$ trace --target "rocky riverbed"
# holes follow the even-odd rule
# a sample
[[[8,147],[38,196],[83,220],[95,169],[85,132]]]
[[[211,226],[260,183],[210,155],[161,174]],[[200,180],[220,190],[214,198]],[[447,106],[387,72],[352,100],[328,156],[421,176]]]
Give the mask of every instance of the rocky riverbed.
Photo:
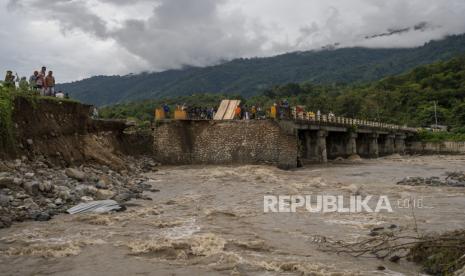
[[[50,163],[44,158],[39,158],[33,161],[23,158],[11,161],[0,161],[0,228],[9,227],[12,223],[30,220],[47,221],[57,214],[62,213],[77,203],[96,200],[113,199],[122,204],[133,198],[141,198],[144,190],[150,189],[150,185],[146,184],[147,178],[142,173],[155,170],[156,162],[147,158],[133,159],[127,157],[128,170],[115,171],[106,166],[94,164],[71,168],[62,168]]]
[[[61,211],[86,197],[98,198],[95,191],[106,190],[114,192],[113,198],[129,192],[136,198],[126,201],[127,211],[104,214],[58,214],[46,222],[29,220],[0,230],[0,270],[3,275],[412,275],[421,274],[421,267],[404,259],[394,261],[371,258],[359,258],[322,250],[322,243],[333,241],[354,242],[387,231],[409,235],[426,234],[465,229],[465,189],[461,187],[420,185],[414,186],[396,184],[406,178],[443,176],[447,172],[464,170],[465,156],[423,156],[407,157],[393,156],[374,160],[342,160],[325,165],[310,165],[293,171],[284,171],[268,166],[203,166],[157,167],[148,160],[130,160],[135,168],[132,172],[114,172],[103,167],[84,166],[76,169],[85,173],[85,180],[76,179],[64,170],[51,168],[47,164],[35,163],[16,164],[25,171],[36,174],[41,181],[50,181],[55,186],[51,193],[40,190],[37,195],[31,195],[23,187],[33,180],[11,168],[16,162],[7,164],[10,170],[4,177],[23,179],[16,189],[3,188],[2,193],[10,197],[8,202],[23,205],[26,198],[18,199],[16,194],[25,194],[44,211],[53,209],[62,186],[67,186],[72,198]],[[300,209],[295,213],[264,213],[264,195],[294,195],[298,194],[351,195],[387,195],[392,204],[393,212],[367,213],[310,213]],[[110,189],[98,188],[102,176],[108,176]],[[94,192],[89,193],[73,188],[84,185]],[[55,177],[71,184],[54,181]]]

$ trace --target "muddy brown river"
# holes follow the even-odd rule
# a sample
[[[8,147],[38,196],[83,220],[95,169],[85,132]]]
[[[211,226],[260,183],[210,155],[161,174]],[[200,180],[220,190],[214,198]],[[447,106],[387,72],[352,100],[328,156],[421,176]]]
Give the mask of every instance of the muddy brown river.
[[[156,172],[147,174],[153,187],[161,192],[147,193],[153,200],[132,200],[125,212],[105,214],[58,215],[48,222],[28,222],[15,224],[9,229],[0,229],[0,275],[420,275],[420,268],[404,259],[397,263],[370,258],[358,258],[321,250],[320,239],[354,241],[366,238],[373,228],[394,225],[406,233],[417,232],[424,234],[465,228],[465,188],[414,186],[395,185],[397,181],[409,176],[440,176],[449,171],[465,171],[465,156],[393,157],[371,160],[334,162],[327,165],[310,165],[291,171],[285,171],[269,166],[200,166],[162,167]],[[355,193],[369,195],[385,195],[389,198],[393,212],[362,213],[311,213],[301,209],[294,213],[264,213],[264,195],[337,195],[348,196]],[[407,209],[398,203],[405,198],[422,199],[422,205]],[[386,270],[377,270],[382,265]]]

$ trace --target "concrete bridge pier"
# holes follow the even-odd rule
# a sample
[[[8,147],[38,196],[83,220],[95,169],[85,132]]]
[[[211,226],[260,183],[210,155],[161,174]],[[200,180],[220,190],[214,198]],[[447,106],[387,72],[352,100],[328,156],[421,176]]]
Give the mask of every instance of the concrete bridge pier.
[[[395,141],[396,135],[394,134],[386,134],[388,135],[383,135],[384,137],[383,141],[379,144],[382,146],[382,150],[379,152],[383,155],[389,155],[394,153],[395,151]]]
[[[347,135],[347,136],[346,155],[348,156],[352,155],[357,154],[357,137],[358,137],[357,133],[351,132],[350,131]]]
[[[326,139],[328,135],[328,132],[325,130],[318,130],[317,133],[317,148],[316,146],[318,161],[322,163],[327,163],[328,160],[327,155],[327,150]]]
[[[356,143],[357,133],[347,132],[333,131],[329,131],[326,140],[327,149],[327,153],[328,159],[334,159],[338,157],[344,157],[344,158],[357,153]]]
[[[379,156],[379,149],[378,140],[379,134],[377,133],[372,133],[368,135],[369,149],[368,156],[371,158],[378,158]]]
[[[404,154],[405,152],[405,143],[406,135],[404,134],[397,134],[395,137],[395,152],[400,154]]]
[[[302,156],[306,159],[315,162],[319,162],[323,163],[327,162],[327,147],[326,138],[329,133],[325,130],[319,130],[315,131],[307,130],[300,135],[305,140],[301,144],[303,148],[303,152]]]
[[[368,158],[377,158],[379,155],[378,139],[379,135],[376,133],[360,133],[358,134],[357,145],[357,152],[360,156]]]

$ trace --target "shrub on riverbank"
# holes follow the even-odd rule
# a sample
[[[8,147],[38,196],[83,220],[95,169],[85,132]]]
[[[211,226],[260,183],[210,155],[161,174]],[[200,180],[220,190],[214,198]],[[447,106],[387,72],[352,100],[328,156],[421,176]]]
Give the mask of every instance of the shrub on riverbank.
[[[418,135],[419,140],[426,142],[444,142],[446,141],[461,142],[465,141],[465,133],[459,132],[447,132],[443,131],[439,132],[424,131],[420,131]]]

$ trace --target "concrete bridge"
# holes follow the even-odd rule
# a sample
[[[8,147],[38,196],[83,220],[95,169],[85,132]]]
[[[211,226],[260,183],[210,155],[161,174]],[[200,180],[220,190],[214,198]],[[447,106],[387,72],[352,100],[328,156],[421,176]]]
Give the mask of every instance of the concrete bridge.
[[[333,159],[339,157],[346,157],[356,154],[368,158],[376,158],[383,155],[389,155],[394,153],[405,154],[405,141],[407,137],[415,134],[417,130],[412,128],[390,124],[339,117],[330,118],[323,116],[320,118],[295,118],[292,120],[280,120],[279,124],[281,128],[290,134],[297,135],[300,145],[300,155],[302,159],[324,163],[329,159]]]
[[[319,162],[323,163],[338,157],[347,157],[354,154],[369,158],[396,153],[403,154],[405,150],[405,139],[415,134],[417,129],[394,125],[339,117],[331,117],[322,116],[317,118],[300,118],[296,117],[286,120],[275,120],[271,119],[261,120],[160,120],[156,121],[153,131],[154,143],[154,154],[160,161],[166,164],[258,164],[262,163],[275,164],[282,168],[292,168],[306,162]]]

